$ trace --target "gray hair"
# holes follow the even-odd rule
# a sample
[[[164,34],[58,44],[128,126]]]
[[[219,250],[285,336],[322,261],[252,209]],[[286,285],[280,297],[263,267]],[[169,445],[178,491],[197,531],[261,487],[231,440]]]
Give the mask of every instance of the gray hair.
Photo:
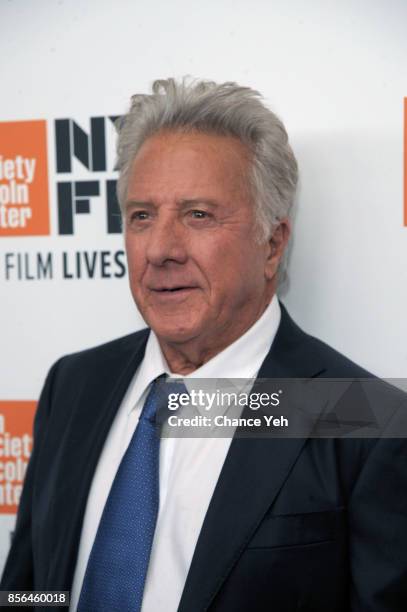
[[[290,215],[294,200],[298,178],[297,162],[288,141],[288,137],[282,121],[265,106],[258,91],[230,82],[218,84],[211,81],[196,81],[185,78],[179,82],[170,78],[165,80],[155,80],[152,86],[152,95],[138,94],[132,96],[129,112],[118,120],[117,162],[116,167],[120,172],[117,187],[118,200],[123,213],[126,198],[129,174],[132,162],[145,140],[160,131],[175,131],[179,132],[198,131],[205,133],[237,137],[251,152],[251,166],[248,179],[254,203],[258,230],[258,237],[261,242],[269,239],[279,220]]]

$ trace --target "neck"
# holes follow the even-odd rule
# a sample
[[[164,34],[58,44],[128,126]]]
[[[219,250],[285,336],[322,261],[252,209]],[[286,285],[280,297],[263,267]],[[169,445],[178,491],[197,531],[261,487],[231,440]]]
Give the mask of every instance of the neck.
[[[217,333],[216,337],[209,335],[205,337],[197,337],[182,343],[169,342],[162,338],[158,338],[160,346],[171,372],[176,374],[187,375],[202,366],[233,343],[251,328],[254,324],[262,315],[270,302],[270,300],[257,311],[253,319],[237,327],[234,326],[233,330],[225,330],[225,334]]]

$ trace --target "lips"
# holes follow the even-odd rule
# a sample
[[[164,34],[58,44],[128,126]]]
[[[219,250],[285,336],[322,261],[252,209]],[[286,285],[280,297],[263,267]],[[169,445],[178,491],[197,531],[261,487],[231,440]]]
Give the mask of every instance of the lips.
[[[166,286],[150,287],[150,290],[155,292],[164,293],[181,291],[186,290],[194,289],[198,288],[196,286],[188,285],[175,285],[171,286]]]
[[[173,303],[183,301],[187,299],[199,289],[199,287],[195,285],[174,285],[168,286],[162,286],[150,287],[150,292],[154,295],[154,299],[163,304]]]

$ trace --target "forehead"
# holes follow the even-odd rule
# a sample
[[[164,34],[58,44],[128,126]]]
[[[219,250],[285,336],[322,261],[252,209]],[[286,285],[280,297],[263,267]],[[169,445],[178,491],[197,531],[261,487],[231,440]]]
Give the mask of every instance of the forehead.
[[[233,192],[247,195],[247,174],[250,157],[248,149],[239,139],[229,136],[223,136],[193,132],[188,133],[162,132],[147,139],[140,148],[131,166],[128,187],[128,200],[149,196],[163,189],[176,191],[179,197],[216,197],[216,192],[220,195]]]

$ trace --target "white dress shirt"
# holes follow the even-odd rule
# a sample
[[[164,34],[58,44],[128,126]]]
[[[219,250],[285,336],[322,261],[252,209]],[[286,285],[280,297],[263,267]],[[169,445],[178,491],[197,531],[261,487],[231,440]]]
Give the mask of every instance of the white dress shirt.
[[[231,442],[231,437],[186,438],[180,437],[162,438],[160,443],[159,510],[143,597],[142,612],[155,612],[162,610],[173,612],[177,610],[200,531],[211,499]],[[94,476],[87,501],[71,595],[70,612],[76,611],[85,571],[106,500],[119,465],[137,425],[139,416],[152,381],[161,374],[168,373],[173,377],[160,348],[156,335],[152,331],[148,339],[144,358],[136,372],[116,415],[104,445]],[[191,374],[182,377],[188,388],[188,379],[199,378],[254,379],[271,346],[280,322],[281,312],[275,295],[264,313],[244,335]]]

